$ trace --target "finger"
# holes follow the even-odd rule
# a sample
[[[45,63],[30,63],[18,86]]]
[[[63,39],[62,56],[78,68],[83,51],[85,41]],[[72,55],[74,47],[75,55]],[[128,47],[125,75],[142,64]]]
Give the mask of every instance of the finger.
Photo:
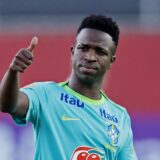
[[[27,49],[31,52],[33,52],[34,48],[38,45],[38,39],[35,35],[35,37],[33,37],[30,44]]]
[[[22,49],[20,50],[21,54],[17,54],[17,56],[23,59],[26,59],[33,60],[33,53],[32,55],[30,51],[27,50],[29,49]]]
[[[14,65],[19,67],[24,70],[25,69],[30,65],[25,64],[25,63],[17,59],[16,60],[14,63]]]
[[[20,66],[14,65],[12,67],[11,65],[11,69],[14,71],[19,72],[24,72],[24,68],[23,70]]]
[[[23,55],[19,56],[16,56],[16,60],[20,61],[25,64],[28,65],[30,65],[32,62],[32,60],[27,58]]]

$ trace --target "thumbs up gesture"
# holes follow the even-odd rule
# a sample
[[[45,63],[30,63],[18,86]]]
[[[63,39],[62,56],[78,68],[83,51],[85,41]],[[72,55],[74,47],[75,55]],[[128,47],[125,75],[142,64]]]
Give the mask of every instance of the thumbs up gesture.
[[[35,48],[38,44],[38,39],[37,37],[33,37],[29,46],[27,47],[29,48],[20,49],[16,54],[11,63],[9,68],[13,71],[18,72],[22,72],[22,74],[25,70],[26,69],[27,69],[30,64],[31,66],[31,64],[33,60],[33,52]]]

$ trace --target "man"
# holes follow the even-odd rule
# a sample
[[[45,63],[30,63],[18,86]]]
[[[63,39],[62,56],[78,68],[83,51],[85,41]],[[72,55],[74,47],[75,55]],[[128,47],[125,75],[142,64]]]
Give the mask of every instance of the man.
[[[77,32],[75,43],[71,48],[72,58],[71,56],[72,66],[72,71],[69,80],[61,83],[47,82],[40,82],[34,83],[19,90],[19,72],[24,72],[32,62],[33,58],[33,51],[38,42],[38,38],[34,37],[30,45],[27,49],[22,49],[17,53],[12,62],[1,83],[0,90],[0,104],[2,112],[7,112],[11,114],[16,122],[20,124],[24,124],[27,122],[33,122],[36,143],[35,160],[137,160],[133,145],[131,125],[130,124],[130,119],[126,110],[113,102],[101,91],[103,81],[105,74],[110,68],[115,59],[115,54],[118,43],[119,29],[116,23],[110,18],[100,15],[90,15],[83,20]]]

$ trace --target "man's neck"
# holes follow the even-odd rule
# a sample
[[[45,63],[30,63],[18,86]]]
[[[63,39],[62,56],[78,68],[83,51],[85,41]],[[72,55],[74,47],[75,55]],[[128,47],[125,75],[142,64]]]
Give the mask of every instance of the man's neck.
[[[88,84],[79,80],[76,80],[76,81],[71,78],[68,83],[68,86],[75,91],[82,95],[87,97],[91,99],[99,100],[101,97],[100,92],[102,83],[94,83]]]

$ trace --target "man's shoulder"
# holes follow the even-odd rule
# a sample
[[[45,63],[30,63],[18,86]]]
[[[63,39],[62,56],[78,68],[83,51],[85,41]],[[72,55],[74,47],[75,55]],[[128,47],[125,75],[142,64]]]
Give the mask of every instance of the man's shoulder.
[[[55,97],[58,93],[63,91],[64,90],[62,85],[60,84],[62,83],[59,83],[51,81],[45,81],[43,82],[35,82],[25,86],[21,88],[21,91],[26,93],[29,94],[33,93],[33,92],[37,94],[35,95],[39,95],[41,97],[49,96],[54,94]]]
[[[60,89],[60,91],[63,87],[63,82],[58,83],[53,81],[45,81],[41,82],[35,82],[25,86],[21,88],[21,90],[32,89],[30,90],[37,91],[43,91],[41,90],[46,91],[56,91]]]
[[[51,81],[46,81],[42,82],[36,82],[26,85],[23,87],[21,88],[33,88],[42,87],[46,87],[51,85],[55,85],[58,83]]]
[[[110,111],[113,113],[114,113],[115,116],[120,120],[122,124],[127,124],[128,127],[128,123],[130,126],[130,116],[126,108],[109,99],[108,102],[110,107]]]
[[[125,107],[124,107],[120,105],[108,98],[108,102],[109,102],[112,109],[113,110],[116,112],[125,113],[123,114],[128,114],[128,113]]]

